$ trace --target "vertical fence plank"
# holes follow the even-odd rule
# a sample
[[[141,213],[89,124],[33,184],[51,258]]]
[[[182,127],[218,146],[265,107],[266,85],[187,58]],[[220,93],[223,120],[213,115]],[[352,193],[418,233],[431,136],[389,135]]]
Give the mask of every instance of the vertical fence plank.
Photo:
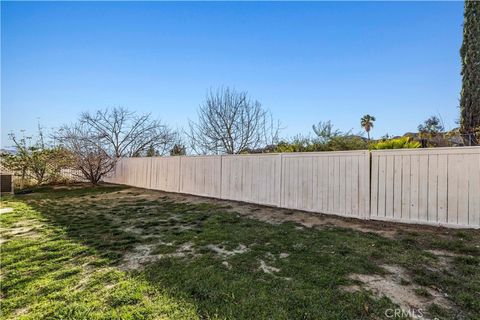
[[[402,171],[403,173],[402,157],[394,154],[394,174],[393,195],[394,199],[393,200],[393,219],[401,219],[402,214]]]
[[[429,158],[428,154],[424,155],[419,155],[419,176],[418,181],[419,179],[418,202],[418,219],[422,221],[428,221],[428,174]]]
[[[360,202],[362,197],[368,197],[369,195],[361,193],[361,183],[362,179],[360,178],[361,174],[364,170],[361,169],[362,161],[363,156],[352,157],[351,177],[352,175],[351,188],[351,208],[352,214],[359,217],[364,214],[360,208]],[[365,177],[369,177],[369,173],[365,172],[364,171]]]
[[[476,154],[469,155],[469,179],[470,177],[469,184],[469,225],[475,227],[480,227],[480,169],[480,153]]]
[[[346,176],[345,161],[345,157],[339,157],[339,203],[338,212],[341,213],[345,213],[346,190]]]
[[[334,201],[333,212],[340,212],[339,205],[340,207],[340,158],[336,156],[334,158],[334,172],[333,191],[333,195]]]
[[[389,218],[393,218],[394,206],[394,156],[389,155],[386,159],[386,163],[385,186],[385,216]]]
[[[437,162],[438,164],[438,169],[437,184],[438,182],[437,191],[437,221],[440,223],[446,223],[448,222],[447,218],[448,214],[448,155],[444,154],[438,156]]]
[[[381,157],[379,160],[378,181],[378,216],[385,217],[386,203],[386,163],[387,157]]]
[[[379,156],[373,153],[371,162],[372,160],[371,182],[372,180],[371,187],[371,210],[370,215],[373,216],[378,216],[378,193],[379,183],[378,179],[379,165]]]
[[[355,158],[353,157],[346,157],[345,160],[345,207],[344,209],[345,215],[350,216],[348,215],[353,215],[352,210],[352,184],[357,180],[353,178],[352,171],[352,164],[355,160]]]
[[[428,194],[427,203],[428,201],[427,208],[427,220],[429,221],[436,222],[438,218],[437,206],[438,200],[438,155],[434,154],[430,154],[428,160]]]
[[[469,213],[468,215],[469,207],[469,176],[474,172],[469,172],[468,169],[467,155],[460,155],[457,160],[458,161],[457,165],[458,171],[457,170],[458,186],[458,204],[457,208],[458,212],[457,222],[460,225],[469,225]],[[480,193],[478,196],[480,197]]]
[[[448,196],[447,201],[448,205],[447,210],[447,222],[449,223],[456,224],[458,221],[458,176],[459,166],[456,157],[449,154],[447,159],[448,173],[447,177],[448,181],[447,187],[448,185],[448,190],[447,194]]]
[[[420,168],[420,156],[417,154],[411,155],[410,166],[410,219],[415,221],[419,220],[419,186],[420,180],[419,176]]]
[[[329,157],[321,157],[322,166],[321,185],[321,191],[322,203],[321,212],[327,212],[328,210],[328,188],[329,184],[328,180],[329,176]]]

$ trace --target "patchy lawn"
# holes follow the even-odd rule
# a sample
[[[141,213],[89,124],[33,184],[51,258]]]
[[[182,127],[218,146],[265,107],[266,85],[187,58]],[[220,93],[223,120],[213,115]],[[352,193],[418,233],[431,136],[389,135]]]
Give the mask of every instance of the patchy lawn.
[[[282,319],[383,319],[388,308],[419,309],[425,318],[454,319],[480,319],[480,232],[472,230],[453,230],[341,219],[321,215],[117,186],[104,186],[93,188],[76,186],[69,188],[40,188],[31,194],[4,197],[2,205],[15,210],[1,213],[1,312],[5,319],[151,319],[159,318]]]

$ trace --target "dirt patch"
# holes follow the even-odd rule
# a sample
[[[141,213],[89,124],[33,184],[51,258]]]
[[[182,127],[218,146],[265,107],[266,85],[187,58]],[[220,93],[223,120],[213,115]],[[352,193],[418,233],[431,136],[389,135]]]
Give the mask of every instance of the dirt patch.
[[[290,277],[286,277],[278,276],[277,273],[278,273],[282,270],[281,269],[267,264],[264,260],[259,260],[260,264],[258,270],[264,272],[262,273],[268,274],[274,277],[288,281],[292,281],[292,278]]]
[[[250,250],[249,249],[248,247],[242,244],[239,244],[236,248],[232,250],[228,250],[224,248],[224,247],[220,245],[220,246],[210,244],[206,246],[206,248],[212,251],[223,259],[227,259],[235,255],[244,253]],[[232,265],[226,260],[222,261],[222,263],[223,267],[224,265],[228,270],[232,269]]]
[[[379,298],[385,296],[400,306],[400,308],[406,312],[414,310],[417,311],[421,310],[424,315],[424,319],[430,319],[426,313],[429,306],[434,303],[442,306],[448,308],[452,307],[452,303],[447,299],[445,294],[436,290],[411,283],[410,277],[403,268],[398,266],[384,265],[383,268],[387,273],[383,275],[350,274],[349,278],[360,283],[359,285],[354,285],[347,287],[343,287],[344,290],[351,292],[360,291],[362,288],[370,291]],[[424,295],[419,295],[418,292],[424,292]]]
[[[354,229],[363,232],[372,232],[386,237],[393,238],[396,233],[396,229],[390,229],[372,228],[364,224],[359,220],[325,215],[325,214],[285,209],[281,208],[274,208],[242,203],[235,203],[230,210],[245,216],[273,224],[280,224],[286,222],[293,222],[302,225],[296,228],[302,231],[303,227],[310,228],[322,228],[331,226]]]
[[[135,227],[133,226],[127,226],[129,227],[122,228],[122,230],[128,233],[132,233],[138,235],[142,235],[144,233],[144,229]]]
[[[221,246],[218,246],[210,244],[206,246],[206,247],[222,257],[229,257],[237,254],[241,254],[246,252],[249,250],[245,245],[241,244],[235,249],[231,250],[227,250]]]
[[[29,309],[29,307],[25,307],[17,309],[16,309],[14,313],[16,317],[19,317],[27,313]]]
[[[292,222],[300,224],[296,229],[311,228],[323,228],[331,226],[335,227],[350,228],[362,232],[369,232],[390,238],[395,238],[398,231],[431,231],[437,233],[440,228],[418,225],[410,225],[372,220],[364,221],[360,219],[341,217],[319,213],[310,212],[265,206],[240,202],[203,197],[185,194],[162,192],[164,191],[131,188],[112,193],[101,195],[106,198],[113,197],[122,197],[126,195],[132,197],[132,200],[139,197],[150,200],[159,200],[159,198],[167,199],[171,201],[196,204],[204,203],[213,204],[225,209],[227,211],[258,220],[273,224],[280,224],[286,222]]]
[[[134,250],[126,254],[125,255],[123,261],[118,268],[125,270],[135,270],[142,269],[145,264],[151,263],[158,260],[163,258],[176,257],[185,257],[188,255],[195,255],[195,251],[193,247],[193,244],[188,242],[181,245],[176,251],[172,253],[158,254],[152,254],[153,249],[160,244],[169,245],[171,244],[167,243],[161,243],[149,244],[137,245]]]
[[[12,212],[15,210],[12,208],[5,207],[7,208],[1,208],[0,210],[0,214],[3,214]]]
[[[425,251],[430,253],[438,257],[447,257],[454,258],[452,257],[465,256],[460,254],[459,254],[444,250],[425,250]]]
[[[132,252],[128,253],[124,256],[124,262],[120,266],[120,268],[128,270],[135,270],[141,268],[144,263],[150,262],[154,259],[151,253],[155,245],[148,245],[137,245]]]
[[[90,187],[93,186],[89,183],[84,183],[78,182],[80,183],[72,183],[64,185],[55,185],[51,187],[55,190],[73,190],[82,189],[86,187]],[[115,185],[102,184],[103,187],[107,187],[112,186],[110,187],[115,187]]]
[[[107,273],[110,270],[114,270],[116,269],[110,267],[102,268],[97,269],[89,264],[91,262],[86,262],[88,263],[84,263],[81,267],[83,268],[82,276],[78,282],[73,289],[76,291],[79,291],[85,289],[85,286],[91,281],[93,277],[97,274]]]
[[[269,274],[276,273],[281,271],[280,269],[272,266],[267,265],[264,260],[260,260],[260,265],[259,269],[265,273]]]
[[[8,241],[12,238],[20,238],[37,239],[41,237],[41,234],[37,230],[43,226],[35,221],[31,220],[27,220],[20,223],[14,223],[11,227],[5,228],[0,228],[0,245]]]
[[[428,269],[435,271],[447,270],[450,269],[452,262],[453,258],[461,255],[453,253],[448,251],[442,250],[424,250],[434,255],[436,258],[436,262],[433,266],[429,266]]]
[[[3,234],[11,236],[24,234],[30,232],[34,229],[34,227],[28,226],[15,226],[17,227],[7,228],[1,228],[0,231]]]
[[[35,226],[16,226],[18,227],[6,228],[2,228],[1,227],[0,232],[3,236],[8,238],[15,237],[31,238],[32,239],[37,238],[40,236],[36,230],[38,228]],[[6,239],[2,238],[2,242],[6,242]]]

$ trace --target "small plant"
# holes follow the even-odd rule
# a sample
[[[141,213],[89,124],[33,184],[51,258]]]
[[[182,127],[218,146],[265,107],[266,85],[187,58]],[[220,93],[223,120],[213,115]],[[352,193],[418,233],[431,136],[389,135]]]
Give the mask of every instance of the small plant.
[[[422,145],[417,141],[413,141],[410,137],[403,137],[399,138],[396,138],[377,142],[371,146],[371,149],[377,150],[384,149],[399,149],[414,148],[418,148]]]
[[[56,182],[61,178],[61,170],[70,167],[72,160],[70,152],[63,147],[53,145],[45,141],[43,129],[39,123],[38,128],[38,132],[36,137],[23,136],[19,137],[14,133],[8,134],[14,145],[15,149],[15,153],[1,153],[0,157],[3,167],[15,174],[19,181],[14,182],[19,185],[20,189],[30,186]]]

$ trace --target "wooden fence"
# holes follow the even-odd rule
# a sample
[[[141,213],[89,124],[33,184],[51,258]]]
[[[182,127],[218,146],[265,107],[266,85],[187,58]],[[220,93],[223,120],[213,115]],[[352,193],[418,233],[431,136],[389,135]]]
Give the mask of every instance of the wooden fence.
[[[152,189],[224,199],[359,218],[462,227],[480,227],[480,147],[450,148],[367,151],[268,154],[134,158],[124,158],[119,161],[114,172],[104,181]]]
[[[136,158],[123,158],[117,163],[114,173],[104,181],[152,189],[254,203],[259,204],[363,218],[368,217],[369,205],[369,187],[368,180],[369,160],[368,151],[345,152],[298,153],[212,156],[191,156]]]
[[[370,218],[374,219],[426,224],[466,227],[480,227],[480,147],[455,148],[413,149],[372,151],[371,176],[371,203]]]

